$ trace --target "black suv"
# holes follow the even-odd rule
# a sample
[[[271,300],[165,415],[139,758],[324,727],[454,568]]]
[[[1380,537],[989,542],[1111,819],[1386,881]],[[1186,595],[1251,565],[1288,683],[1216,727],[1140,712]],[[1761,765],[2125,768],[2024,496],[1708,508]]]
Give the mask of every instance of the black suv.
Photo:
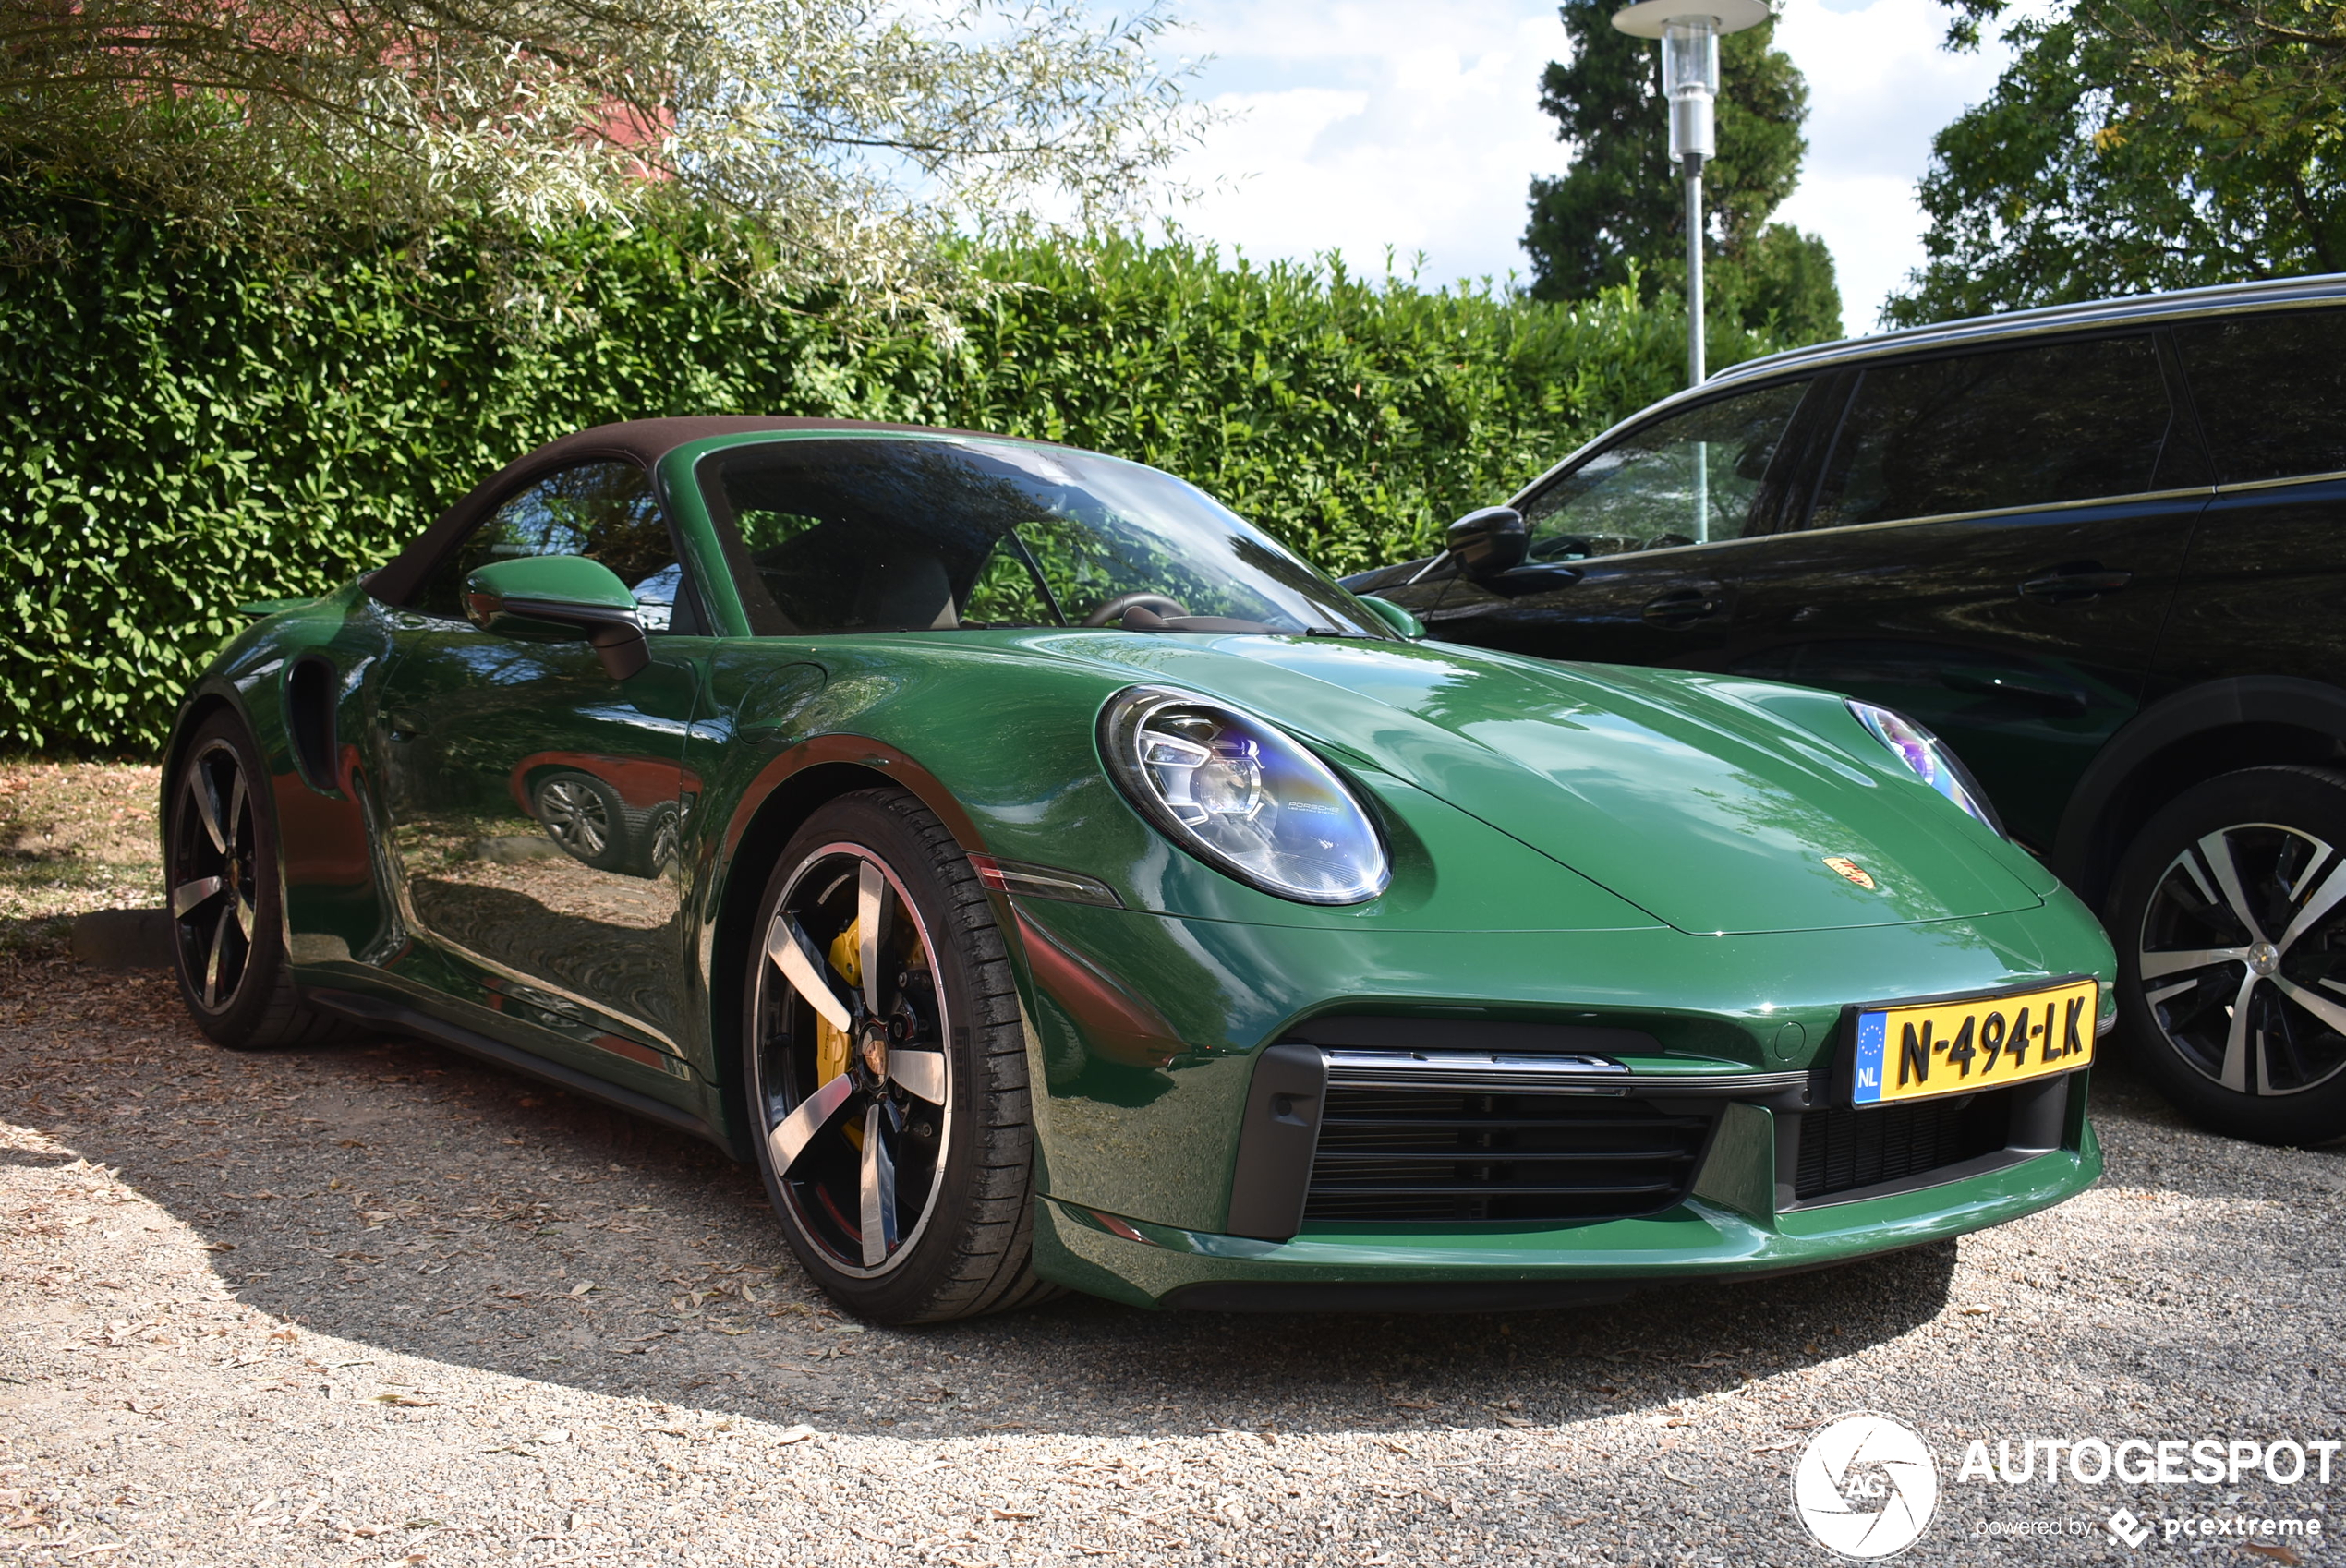
[[[2346,275],[2052,308],[1838,344],[1742,364],[1617,426],[1498,507],[1459,520],[1442,555],[1346,579],[1418,613],[1435,637],[1552,657],[1707,669],[1825,688],[1902,710],[1944,737],[1981,781],[2008,828],[2104,915],[2119,953],[2121,1033],[2132,1057],[2194,1116],[2234,1135],[2305,1145],[2346,1135]]]

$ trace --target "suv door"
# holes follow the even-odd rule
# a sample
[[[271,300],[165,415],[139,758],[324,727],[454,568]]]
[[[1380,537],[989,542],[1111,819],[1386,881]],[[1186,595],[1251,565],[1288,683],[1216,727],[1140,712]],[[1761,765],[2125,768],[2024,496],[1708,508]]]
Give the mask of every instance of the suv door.
[[[2164,689],[2243,674],[2294,676],[2346,684],[2346,638],[2338,631],[2337,598],[2346,577],[2346,309],[2316,309],[2235,317],[2183,325],[2175,330],[2177,346],[2216,467],[2219,490],[2201,521],[2168,635],[2160,645],[2159,680]]]
[[[1794,480],[1800,444],[1796,416],[1813,388],[1801,380],[1726,393],[1637,426],[1545,483],[1519,504],[1530,535],[1526,563],[1512,572],[1481,581],[1458,574],[1430,604],[1406,591],[1380,590],[1418,610],[1434,636],[1547,657],[1647,664],[1700,664],[1714,659],[1726,642],[1742,561],[1750,546],[1784,525],[1790,504],[1805,497]]]
[[[1844,692],[1906,712],[1940,733],[1974,771],[2018,838],[2049,848],[2074,783],[2109,735],[2137,710],[2195,520],[2209,495],[2207,464],[2159,333],[2137,333],[1887,361],[1854,376],[1815,474],[1815,498],[1802,531],[1773,541],[1737,580],[1731,670]]]

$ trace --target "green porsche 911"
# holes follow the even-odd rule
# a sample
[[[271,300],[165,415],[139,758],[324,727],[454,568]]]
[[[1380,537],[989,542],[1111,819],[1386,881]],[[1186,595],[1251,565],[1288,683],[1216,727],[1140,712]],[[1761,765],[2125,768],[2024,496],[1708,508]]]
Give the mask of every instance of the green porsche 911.
[[[229,645],[189,694],[167,754],[163,833],[180,985],[203,1031],[237,1048],[320,1039],[342,1019],[437,1040],[702,1136],[757,1164],[791,1245],[824,1290],[875,1321],[925,1321],[1018,1307],[1066,1286],[1135,1304],[1215,1309],[1536,1308],[1682,1277],[1795,1270],[1946,1237],[2042,1209],[2096,1179],[2086,1071],[2110,1016],[2111,950],[2086,909],[2003,834],[1952,754],[1898,714],[1815,691],[1709,675],[1557,665],[1431,643],[1398,608],[1351,595],[1189,484],[1143,465],[1050,444],[937,429],[789,419],[695,418],[616,424],[559,440],[496,474],[379,571],[318,600],[279,607]]]

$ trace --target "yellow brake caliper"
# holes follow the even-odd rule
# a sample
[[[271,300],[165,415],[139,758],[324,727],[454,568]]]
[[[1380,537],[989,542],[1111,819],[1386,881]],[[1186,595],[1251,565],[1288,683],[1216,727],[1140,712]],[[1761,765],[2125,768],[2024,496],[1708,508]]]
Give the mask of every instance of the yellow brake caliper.
[[[826,1083],[848,1070],[854,1046],[852,1036],[817,1016],[816,1084]],[[862,979],[860,966],[860,920],[851,922],[831,944],[828,955],[831,966],[841,974],[851,988],[860,988]],[[864,1138],[861,1123],[850,1122],[843,1130],[850,1140],[860,1151]]]

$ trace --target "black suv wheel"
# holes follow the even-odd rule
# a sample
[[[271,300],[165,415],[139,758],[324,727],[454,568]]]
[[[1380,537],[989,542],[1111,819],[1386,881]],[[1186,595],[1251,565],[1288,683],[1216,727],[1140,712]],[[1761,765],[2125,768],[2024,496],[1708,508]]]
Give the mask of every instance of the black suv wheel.
[[[2190,1116],[2216,1130],[2260,1141],[2304,1146],[2346,1135],[2346,777],[2311,768],[2269,766],[2223,775],[2183,792],[2139,832],[2121,863],[2109,911],[2119,962],[2121,1031],[2134,1060]]]

